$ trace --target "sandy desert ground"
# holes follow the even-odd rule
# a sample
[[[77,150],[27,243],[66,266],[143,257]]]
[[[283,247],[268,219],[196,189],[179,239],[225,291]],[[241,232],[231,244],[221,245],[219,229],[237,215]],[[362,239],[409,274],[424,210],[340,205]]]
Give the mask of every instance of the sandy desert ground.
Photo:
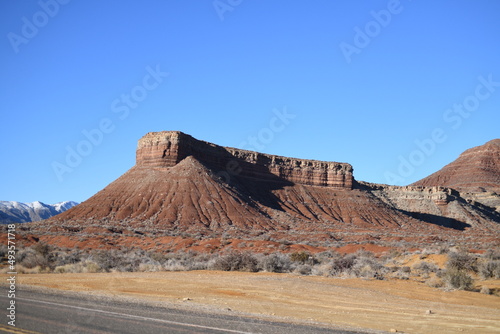
[[[500,297],[475,292],[461,291],[443,291],[415,281],[346,279],[312,276],[299,276],[291,274],[227,272],[211,271],[192,271],[186,272],[107,273],[65,274],[22,274],[18,278],[20,284],[29,286],[135,299],[182,307],[207,309],[220,312],[234,312],[281,319],[285,321],[305,321],[361,329],[372,329],[390,332],[421,333],[500,333]],[[500,281],[481,282],[495,288],[500,287]]]

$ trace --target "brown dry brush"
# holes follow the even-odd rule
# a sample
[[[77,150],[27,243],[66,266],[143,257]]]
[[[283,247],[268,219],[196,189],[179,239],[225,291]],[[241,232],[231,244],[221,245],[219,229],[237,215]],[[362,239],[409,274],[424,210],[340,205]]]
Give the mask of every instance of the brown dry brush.
[[[352,254],[342,254],[332,251],[313,254],[303,251],[288,254],[276,252],[269,254],[257,254],[249,252],[231,251],[210,254],[191,251],[157,252],[126,248],[105,250],[86,250],[59,248],[39,242],[32,246],[19,249],[16,256],[19,272],[53,272],[57,273],[102,272],[178,271],[211,270],[255,272],[261,271],[281,273],[293,273],[301,275],[320,275],[334,277],[354,277],[384,279],[388,277],[408,279],[411,274],[427,278],[430,286],[452,289],[474,290],[474,277],[485,279],[500,279],[500,251],[489,251],[481,256],[463,251],[448,253],[448,260],[444,270],[429,262],[423,260],[410,267],[399,265],[392,260],[395,256],[376,257],[373,253],[362,250]],[[0,257],[6,255],[6,247],[0,246]]]

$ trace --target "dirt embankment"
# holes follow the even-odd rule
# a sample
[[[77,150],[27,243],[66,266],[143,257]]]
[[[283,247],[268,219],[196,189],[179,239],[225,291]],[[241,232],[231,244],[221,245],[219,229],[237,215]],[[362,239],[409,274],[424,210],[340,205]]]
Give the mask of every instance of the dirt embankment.
[[[411,333],[500,333],[500,297],[475,292],[457,291],[445,292],[414,281],[390,280],[385,281],[353,279],[341,279],[312,276],[298,276],[291,274],[253,273],[203,271],[179,272],[117,273],[19,275],[19,283],[32,286],[91,293],[100,295],[128,297],[189,307],[208,307],[226,312],[241,312],[301,321],[311,321],[339,326]],[[500,288],[500,281],[486,282],[493,287]]]

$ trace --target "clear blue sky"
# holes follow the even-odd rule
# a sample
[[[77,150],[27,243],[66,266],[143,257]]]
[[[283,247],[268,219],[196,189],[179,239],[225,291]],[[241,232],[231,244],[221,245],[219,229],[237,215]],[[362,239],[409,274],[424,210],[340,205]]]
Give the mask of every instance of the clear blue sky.
[[[278,155],[352,163],[357,180],[405,185],[431,174],[458,157],[461,152],[500,136],[500,0],[459,1],[304,1],[210,0],[188,1],[84,1],[74,0],[8,1],[0,1],[0,95],[1,129],[0,200],[56,202],[67,200],[84,201],[135,165],[136,141],[149,131],[180,130],[200,139],[226,146],[247,148]],[[86,138],[85,131],[93,135],[93,143]],[[72,149],[80,156],[67,158]],[[289,114],[284,121],[275,116]],[[428,145],[419,148],[416,140]],[[249,145],[251,136],[258,139]]]

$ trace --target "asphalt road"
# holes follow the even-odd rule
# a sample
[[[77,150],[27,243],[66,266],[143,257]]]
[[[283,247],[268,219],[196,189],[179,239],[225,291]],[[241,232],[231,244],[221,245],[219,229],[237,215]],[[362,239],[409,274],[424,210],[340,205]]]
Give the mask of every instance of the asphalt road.
[[[153,334],[160,333],[176,334],[181,333],[251,333],[280,334],[339,333],[353,334],[362,332],[345,331],[301,325],[259,320],[252,318],[233,315],[226,315],[189,311],[173,308],[158,307],[139,303],[127,303],[106,298],[43,293],[25,290],[18,290],[16,296],[16,327],[8,325],[7,310],[9,300],[6,295],[0,295],[0,304],[4,314],[0,319],[0,333],[24,333],[28,334],[45,333],[90,333],[94,334],[107,333],[149,333]]]

